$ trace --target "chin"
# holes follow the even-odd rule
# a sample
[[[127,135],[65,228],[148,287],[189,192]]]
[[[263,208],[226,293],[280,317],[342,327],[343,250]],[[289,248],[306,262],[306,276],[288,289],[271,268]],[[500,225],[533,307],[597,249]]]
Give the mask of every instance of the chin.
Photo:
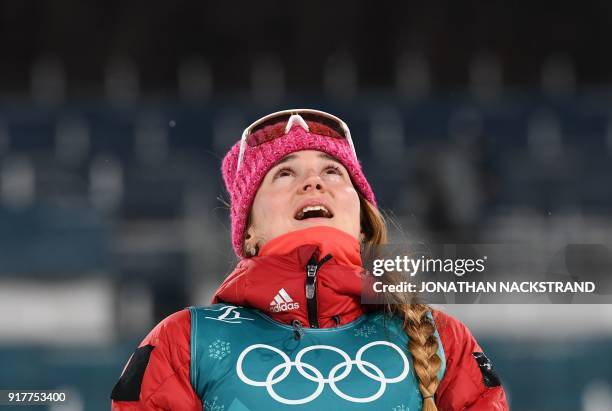
[[[323,226],[334,227],[340,229],[340,228],[335,226],[329,219],[321,218],[313,218],[308,220],[300,221],[300,223],[296,225],[296,229],[306,228],[310,227]]]

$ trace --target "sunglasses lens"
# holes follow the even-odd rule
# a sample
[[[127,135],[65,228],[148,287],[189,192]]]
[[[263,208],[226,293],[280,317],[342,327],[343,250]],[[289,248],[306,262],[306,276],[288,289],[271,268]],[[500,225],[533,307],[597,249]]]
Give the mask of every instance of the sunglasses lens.
[[[313,113],[305,113],[301,115],[309,126],[311,132],[336,138],[347,138],[345,131],[340,122],[332,118]]]
[[[253,126],[247,139],[247,144],[252,147],[262,144],[280,137],[285,134],[285,127],[290,117],[290,114],[283,114],[266,120]]]
[[[290,113],[280,115],[266,120],[253,126],[247,139],[247,144],[252,147],[256,146],[281,137],[285,134],[285,129],[291,115]],[[347,137],[344,129],[340,123],[335,119],[314,113],[297,112],[304,120],[308,126],[310,132],[329,137],[342,139]]]

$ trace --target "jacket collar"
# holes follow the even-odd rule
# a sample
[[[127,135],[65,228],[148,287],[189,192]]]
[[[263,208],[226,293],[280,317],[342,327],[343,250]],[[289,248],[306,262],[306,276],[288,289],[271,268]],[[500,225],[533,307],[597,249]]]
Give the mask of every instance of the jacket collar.
[[[261,248],[258,255],[261,256],[278,255],[279,256],[288,254],[293,250],[303,245],[313,245],[317,247],[321,256],[331,254],[336,262],[344,265],[356,267],[362,267],[359,241],[347,233],[335,228],[324,226],[316,226],[287,233],[271,240],[264,244]],[[299,264],[306,263],[300,260]]]
[[[261,248],[258,256],[241,260],[236,268],[217,290],[213,298],[213,303],[223,302],[236,305],[256,308],[278,321],[290,324],[296,319],[305,327],[317,326],[321,328],[331,327],[351,322],[363,313],[361,306],[361,278],[362,270],[359,242],[347,233],[331,227],[311,227],[282,235],[268,242]],[[308,299],[306,289],[309,282],[307,272],[309,264],[317,263],[314,299]],[[324,256],[332,255],[326,262]]]

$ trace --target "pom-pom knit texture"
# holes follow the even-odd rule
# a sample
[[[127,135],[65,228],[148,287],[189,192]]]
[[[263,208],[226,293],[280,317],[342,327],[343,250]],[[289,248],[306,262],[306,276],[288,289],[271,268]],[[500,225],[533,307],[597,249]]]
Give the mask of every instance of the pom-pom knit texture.
[[[239,257],[246,257],[243,251],[243,245],[247,221],[254,198],[260,185],[268,171],[283,157],[293,152],[304,150],[316,150],[327,153],[341,162],[349,173],[354,186],[369,202],[376,206],[376,200],[371,188],[364,175],[360,164],[352,152],[347,140],[311,133],[298,126],[294,126],[288,133],[280,137],[252,147],[247,144],[240,169],[236,171],[240,147],[240,141],[235,144],[226,155],[222,163],[222,173],[226,188],[230,196],[231,208],[230,212],[231,224],[232,246]]]

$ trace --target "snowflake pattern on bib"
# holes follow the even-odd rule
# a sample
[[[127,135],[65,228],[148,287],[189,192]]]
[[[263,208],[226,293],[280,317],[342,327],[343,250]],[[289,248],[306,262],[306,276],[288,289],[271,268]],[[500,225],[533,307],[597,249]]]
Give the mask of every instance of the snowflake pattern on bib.
[[[371,335],[376,334],[376,330],[374,325],[365,324],[355,329],[354,334],[356,336],[367,338],[369,338]]]
[[[212,398],[212,401],[206,400],[204,400],[204,407],[203,407],[205,411],[223,411],[225,410],[225,406],[216,402],[218,401],[218,397],[216,396]]]
[[[230,343],[219,339],[214,340],[208,347],[209,354],[209,358],[221,360],[231,353]]]

